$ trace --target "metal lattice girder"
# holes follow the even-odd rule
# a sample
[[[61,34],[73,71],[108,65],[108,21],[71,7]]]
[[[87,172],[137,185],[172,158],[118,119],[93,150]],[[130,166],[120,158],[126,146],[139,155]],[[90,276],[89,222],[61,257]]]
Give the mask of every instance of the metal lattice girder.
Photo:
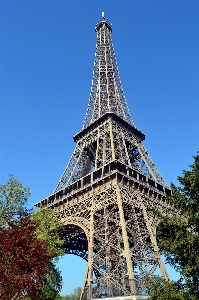
[[[65,225],[66,230],[62,233],[66,240],[64,245],[66,253],[71,253],[79,256],[88,261],[88,267],[82,294],[82,299],[93,299],[102,297],[125,296],[137,294],[149,295],[149,287],[147,283],[147,278],[155,276],[158,270],[160,275],[168,281],[168,276],[158,251],[155,235],[155,223],[146,209],[147,204],[157,209],[157,201],[154,201],[154,195],[127,182],[119,174],[111,178],[105,180],[101,179],[97,184],[88,186],[81,192],[81,196],[69,196],[67,201],[62,200],[59,206],[55,204],[55,208],[57,215]],[[164,213],[167,208],[165,204],[165,200],[158,200],[159,209]]]
[[[64,171],[54,191],[55,192],[63,188],[101,166],[115,159],[119,160],[137,170],[150,177],[158,183],[168,187],[166,183],[146,150],[142,142],[144,138],[144,134],[135,127],[129,111],[122,87],[118,69],[111,37],[112,25],[103,17],[101,21],[96,25],[95,30],[97,33],[97,41],[93,77],[91,91],[85,119],[82,131],[74,137],[77,144],[69,162]],[[110,114],[117,116],[118,125],[104,122],[104,117]],[[123,123],[123,127],[119,126]],[[131,133],[129,135],[129,127]]]
[[[104,115],[74,137],[77,145],[69,162],[54,192],[55,192],[69,185],[73,182],[94,171],[112,161],[116,160],[149,177],[165,187],[168,187],[166,183],[143,145],[142,141],[145,137],[144,134],[128,123],[113,113],[107,113]]]
[[[64,242],[65,253],[80,256],[88,262],[87,270],[80,300],[94,299],[98,298],[137,295],[149,295],[149,289],[147,278],[159,275],[168,281],[168,276],[159,254],[156,239],[156,228],[158,220],[154,219],[152,213],[146,210],[148,206],[159,210],[164,214],[172,214],[172,208],[166,202],[165,196],[172,193],[143,145],[145,135],[134,126],[124,95],[120,79],[111,38],[112,25],[104,17],[96,26],[97,40],[96,52],[91,92],[86,116],[82,130],[74,136],[76,147],[52,195],[39,202],[36,206],[46,205],[55,210],[57,216],[65,225],[62,235]]]
[[[119,74],[113,46],[111,36],[112,26],[104,18],[96,25],[95,29],[97,33],[97,40],[95,58],[93,76],[91,89],[87,112],[84,122],[83,128],[87,127],[90,124],[99,118],[103,115],[108,112],[112,112],[116,114],[122,118],[126,121],[133,125],[133,121],[125,98]]]

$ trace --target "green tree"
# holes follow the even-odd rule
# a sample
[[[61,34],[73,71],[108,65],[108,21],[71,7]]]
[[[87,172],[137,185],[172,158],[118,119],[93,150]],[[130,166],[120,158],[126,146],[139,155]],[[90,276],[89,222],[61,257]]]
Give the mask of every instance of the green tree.
[[[20,218],[22,212],[24,212],[24,206],[28,200],[28,199],[30,195],[30,190],[28,187],[24,187],[18,178],[14,177],[13,175],[9,175],[9,178],[6,184],[0,186],[0,226],[7,225],[8,223],[9,222],[17,219]]]
[[[46,277],[46,284],[43,290],[44,299],[59,299],[59,292],[61,291],[62,283],[62,278],[60,272],[56,267],[55,262],[57,262],[59,257],[64,254],[64,250],[61,247],[64,241],[60,239],[60,234],[63,228],[63,223],[56,217],[54,212],[52,209],[45,207],[41,207],[38,211],[34,212],[31,216],[32,220],[37,221],[38,225],[35,232],[38,239],[42,241],[47,241],[49,247],[55,254],[55,261],[52,261],[51,266],[51,271]]]
[[[56,267],[55,263],[58,259],[59,256],[65,254],[62,248],[63,242],[60,237],[60,233],[64,225],[56,218],[53,209],[43,207],[37,211],[32,213],[30,218],[34,224],[38,224],[34,228],[34,234],[37,239],[41,241],[46,242],[46,244],[49,249],[53,254],[53,260],[48,264],[48,268],[43,286],[43,298],[48,299],[52,298],[55,299],[59,299],[59,293],[61,289],[62,283],[62,278],[60,272]],[[14,223],[19,224],[22,218],[28,215],[28,213],[24,207],[27,202],[30,195],[30,190],[28,187],[24,187],[18,178],[17,178],[12,175],[10,175],[7,183],[0,186],[0,228],[9,228],[9,224]]]
[[[43,299],[50,299],[61,300],[59,293],[61,291],[62,285],[62,280],[61,273],[54,263],[51,260],[51,263],[49,267],[49,272],[46,276],[46,281],[43,288]]]
[[[42,207],[37,211],[33,212],[33,213],[31,217],[33,220],[38,222],[38,226],[36,230],[36,234],[39,239],[41,240],[48,241],[50,248],[52,248],[54,252],[55,252],[57,257],[63,255],[64,255],[64,250],[60,247],[63,245],[64,241],[60,238],[60,234],[63,229],[63,224],[58,218],[57,219],[53,210],[47,207]]]
[[[73,290],[75,291],[71,294],[65,296],[61,296],[61,299],[64,300],[79,300],[79,297],[80,299],[82,289],[79,287]]]
[[[180,273],[181,279],[176,283],[167,283],[160,280],[151,286],[151,300],[168,299],[190,299],[192,300],[199,299],[199,152],[194,158],[194,163],[188,167],[191,169],[187,171],[184,170],[182,176],[178,176],[178,180],[181,186],[177,187],[173,184],[171,185],[172,189],[172,196],[168,198],[168,202],[172,204],[174,208],[174,210],[179,212],[170,217],[159,214],[161,221],[157,229],[157,239],[160,252],[165,255],[167,264],[168,263],[175,268],[174,269]],[[160,295],[163,290],[164,292],[164,297]]]

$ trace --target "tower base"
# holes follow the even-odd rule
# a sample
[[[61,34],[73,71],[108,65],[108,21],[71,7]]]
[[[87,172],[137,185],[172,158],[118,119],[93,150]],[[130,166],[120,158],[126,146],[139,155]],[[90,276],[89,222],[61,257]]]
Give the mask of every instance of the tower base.
[[[103,298],[103,300],[144,300],[149,298],[149,296],[137,295],[133,295],[131,296],[125,296],[113,297]],[[97,298],[99,299],[94,299],[97,300],[102,300],[102,298]]]

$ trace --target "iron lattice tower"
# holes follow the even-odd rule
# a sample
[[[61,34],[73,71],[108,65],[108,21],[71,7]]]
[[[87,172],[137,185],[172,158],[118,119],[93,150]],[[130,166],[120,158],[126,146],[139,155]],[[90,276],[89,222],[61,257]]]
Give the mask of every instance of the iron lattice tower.
[[[103,16],[101,21],[96,25],[97,41],[94,68],[91,91],[87,111],[82,130],[74,136],[76,147],[52,195],[39,202],[36,206],[45,205],[55,210],[57,215],[65,224],[63,233],[65,253],[75,254],[85,259],[88,263],[81,299],[88,299],[118,296],[126,296],[139,294],[144,295],[149,295],[149,289],[146,278],[154,276],[159,272],[163,278],[168,279],[168,276],[159,254],[156,242],[154,220],[147,210],[147,206],[157,208],[164,212],[168,213],[171,209],[165,201],[165,195],[170,193],[169,188],[143,145],[145,135],[135,127],[129,111],[122,87],[111,37],[112,26]]]

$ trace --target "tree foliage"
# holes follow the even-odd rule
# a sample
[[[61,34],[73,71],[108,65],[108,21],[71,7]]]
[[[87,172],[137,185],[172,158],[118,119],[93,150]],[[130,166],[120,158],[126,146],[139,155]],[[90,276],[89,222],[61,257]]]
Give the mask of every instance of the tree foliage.
[[[71,294],[65,296],[61,296],[61,299],[64,300],[79,300],[81,294],[81,290],[83,290],[79,287],[73,290],[75,291]]]
[[[59,295],[60,290],[61,292],[62,284],[62,280],[61,273],[58,268],[57,269],[55,265],[52,261],[51,263],[50,261],[49,272],[46,276],[46,281],[43,288],[42,292],[43,296],[44,299],[48,299],[61,300],[61,298]]]
[[[55,265],[55,260],[57,260],[59,255],[63,254],[61,247],[63,243],[59,235],[63,225],[55,216],[54,211],[48,208],[42,208],[38,211],[31,214],[24,208],[30,194],[29,188],[23,186],[19,179],[11,175],[7,183],[0,186],[0,236],[6,236],[0,242],[0,296],[10,292],[15,296],[20,297],[20,291],[30,296],[25,299],[60,299],[59,294],[62,284],[62,278],[60,272]],[[34,273],[31,263],[36,264]],[[1,296],[5,299],[12,299],[5,296]],[[4,267],[7,271],[4,275]],[[27,287],[24,289],[27,282]],[[32,282],[32,284],[28,280]]]
[[[182,290],[182,288],[180,284],[180,280],[179,282],[168,282],[159,278],[156,278],[155,282],[151,280],[151,284],[152,288],[150,294],[150,298],[148,299],[155,300],[193,300],[197,299],[194,297],[196,296],[190,295],[189,291],[185,290]]]
[[[41,207],[40,209],[32,214],[31,217],[33,220],[37,221],[38,225],[36,229],[36,236],[41,240],[48,241],[49,245],[49,247],[53,249],[53,250],[56,254],[57,257],[64,254],[64,250],[60,247],[63,245],[64,241],[61,239],[60,234],[62,230],[64,225],[63,224],[58,218],[57,219],[54,212],[52,209],[45,207]]]
[[[54,252],[55,256],[54,260],[58,262],[58,257],[64,254],[64,250],[60,247],[63,245],[63,241],[60,237],[60,233],[63,228],[63,223],[56,217],[54,211],[51,209],[46,207],[42,207],[31,215],[31,219],[37,222],[38,225],[35,231],[36,236],[39,240],[48,242],[48,247]],[[49,273],[46,277],[46,283],[43,289],[43,295],[44,299],[59,299],[59,293],[61,289],[62,285],[62,279],[60,271],[55,267],[55,262],[51,262],[51,269]]]
[[[186,171],[184,169],[182,176],[178,176],[178,180],[181,186],[177,187],[172,184],[172,196],[168,198],[168,202],[170,202],[178,213],[170,217],[161,215],[161,221],[157,229],[157,239],[160,252],[166,256],[166,262],[173,266],[175,270],[179,272],[182,278],[176,283],[166,283],[160,281],[153,286],[152,285],[151,299],[194,299],[199,299],[199,153],[194,158],[194,163],[190,166],[190,170]],[[164,289],[165,298],[157,297],[158,296],[152,297],[153,293],[163,290]],[[172,289],[172,297],[167,295]]]
[[[39,240],[35,235],[35,231],[37,224],[31,220],[29,216],[19,219],[17,223],[13,222],[9,222],[9,227],[0,227],[0,296],[2,299],[21,298],[27,295],[28,296],[33,299],[41,299],[42,289],[46,282],[46,274],[50,273],[51,265],[51,260],[56,255],[48,246],[47,242]]]
[[[30,190],[28,187],[24,187],[18,178],[17,178],[12,175],[10,175],[8,181],[5,185],[1,185],[0,188],[0,226],[6,225],[10,221],[12,221],[20,217],[24,210],[24,206],[26,202],[27,202],[30,195]]]

